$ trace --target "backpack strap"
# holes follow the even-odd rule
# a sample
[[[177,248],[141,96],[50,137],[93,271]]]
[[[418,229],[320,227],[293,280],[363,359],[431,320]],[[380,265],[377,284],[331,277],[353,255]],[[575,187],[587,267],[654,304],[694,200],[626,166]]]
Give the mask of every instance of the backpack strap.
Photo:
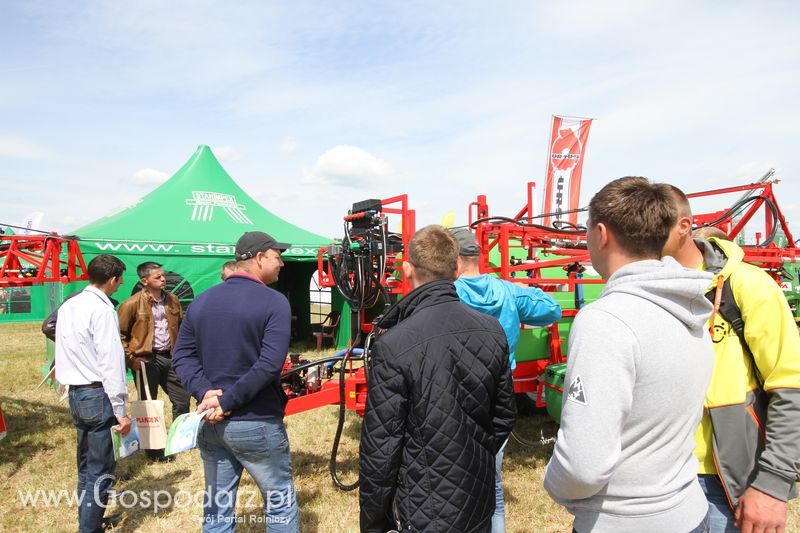
[[[731,281],[732,275],[729,275],[722,284],[717,284],[716,290],[712,290],[706,293],[706,298],[715,306],[715,312],[717,312],[729,323],[739,339],[744,352],[748,355],[752,368],[753,374],[756,378],[760,389],[763,390],[763,380],[761,376],[752,353],[746,340],[744,332],[744,321],[742,317],[741,310],[736,302],[731,285]],[[713,328],[713,316],[712,318],[712,330]]]

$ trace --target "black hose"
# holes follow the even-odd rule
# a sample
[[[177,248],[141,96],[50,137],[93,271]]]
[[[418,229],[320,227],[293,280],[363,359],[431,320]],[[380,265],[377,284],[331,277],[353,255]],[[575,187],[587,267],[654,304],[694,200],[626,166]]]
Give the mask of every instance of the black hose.
[[[769,208],[772,215],[773,223],[772,222],[773,229],[763,242],[755,246],[761,248],[769,246],[774,240],[777,234],[779,220],[777,207],[771,199],[764,196],[758,195],[749,197],[739,201],[732,206],[725,212],[716,219],[696,228],[697,229],[704,227],[715,226],[733,216],[735,212],[744,206],[759,199],[763,200]]]
[[[546,226],[538,224],[521,222],[520,220],[507,217],[497,216],[493,216],[475,220],[469,226],[474,229],[479,224],[485,222],[491,223],[496,222],[510,222],[523,227],[531,227],[540,229],[554,233],[565,235],[584,235],[586,230],[569,230]]]
[[[283,379],[306,369],[333,361],[337,361],[342,359],[345,355],[335,355],[324,358],[317,360],[312,361],[293,367],[289,370],[281,374],[280,379]],[[358,356],[352,360],[361,360],[364,356]]]
[[[352,347],[347,350],[341,362],[339,382],[340,390],[340,395],[339,412],[336,432],[331,452],[329,467],[332,480],[335,486],[344,491],[351,491],[359,487],[360,481],[357,479],[354,483],[348,484],[343,483],[339,478],[337,473],[338,451],[340,441],[343,429],[345,417],[345,368],[350,358],[352,351]]]

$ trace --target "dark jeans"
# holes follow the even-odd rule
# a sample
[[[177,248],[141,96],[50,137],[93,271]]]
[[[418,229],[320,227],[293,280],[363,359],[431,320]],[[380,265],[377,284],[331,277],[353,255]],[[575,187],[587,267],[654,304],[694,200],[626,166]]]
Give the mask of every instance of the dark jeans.
[[[115,465],[110,429],[117,424],[110,402],[103,388],[69,388],[69,402],[70,410],[77,433],[77,455],[78,477],[77,489],[80,500],[78,511],[79,529],[80,533],[91,533],[102,531],[101,524],[108,498],[108,492],[113,480],[112,472]]]
[[[173,420],[180,415],[189,412],[190,396],[180,382],[172,366],[172,359],[168,356],[153,354],[151,361],[145,364],[151,399],[156,400],[159,386],[166,392],[172,404],[172,414]],[[152,457],[163,456],[163,450],[147,450],[147,454]],[[140,398],[145,399],[144,388],[144,380],[140,380]]]

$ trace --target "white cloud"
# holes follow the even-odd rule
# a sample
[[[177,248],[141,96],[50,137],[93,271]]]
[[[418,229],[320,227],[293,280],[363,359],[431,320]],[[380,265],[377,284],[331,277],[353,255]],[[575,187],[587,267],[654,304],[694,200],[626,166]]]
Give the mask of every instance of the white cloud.
[[[9,136],[0,136],[0,157],[24,159],[29,159],[42,157],[47,153],[43,148],[28,140],[21,137]]]
[[[297,149],[298,145],[295,138],[290,136],[286,136],[283,140],[279,148],[281,153],[288,154],[295,152]]]
[[[71,229],[82,226],[92,221],[92,217],[85,215],[63,215],[60,221],[61,227],[65,227]]]
[[[217,158],[222,161],[233,162],[237,161],[241,159],[241,155],[236,149],[231,146],[224,146],[212,147],[212,151]]]
[[[304,170],[304,180],[308,183],[336,185],[364,185],[383,177],[388,176],[391,172],[389,165],[383,160],[356,146],[348,145],[339,145],[321,154],[313,168]]]
[[[734,177],[742,182],[740,183],[750,182],[754,183],[767,173],[771,169],[775,169],[776,172],[773,178],[781,179],[781,167],[774,161],[754,161],[738,166],[734,172]]]
[[[132,178],[132,182],[138,185],[159,185],[164,182],[169,178],[169,174],[152,168],[144,168],[136,172]]]

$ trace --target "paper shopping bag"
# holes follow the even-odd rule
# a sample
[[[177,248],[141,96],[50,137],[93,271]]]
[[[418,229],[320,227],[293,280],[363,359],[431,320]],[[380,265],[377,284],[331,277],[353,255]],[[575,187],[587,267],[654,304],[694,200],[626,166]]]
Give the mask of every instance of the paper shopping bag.
[[[137,422],[141,449],[161,450],[165,448],[167,434],[164,413],[164,403],[160,400],[152,400],[151,396],[144,362],[142,362],[140,371],[136,373],[136,386],[139,393],[139,400],[129,402],[131,415]],[[141,388],[138,379],[140,375],[144,383],[145,399],[141,399]]]

